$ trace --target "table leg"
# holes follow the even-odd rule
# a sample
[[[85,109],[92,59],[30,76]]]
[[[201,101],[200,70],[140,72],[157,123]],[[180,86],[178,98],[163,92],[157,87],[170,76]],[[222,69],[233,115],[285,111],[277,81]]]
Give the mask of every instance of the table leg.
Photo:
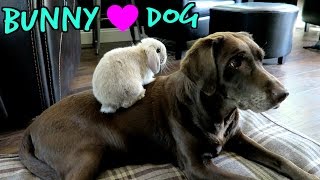
[[[284,62],[284,57],[282,56],[278,58],[278,64],[282,65]]]
[[[100,46],[100,38],[101,22],[101,8],[100,9],[97,15],[96,20],[96,48],[95,46],[96,50],[96,54],[98,55],[99,54]],[[101,7],[101,5],[101,0],[93,0],[96,2],[95,6],[97,6]]]
[[[140,26],[138,18],[135,23],[136,26],[138,31],[137,30],[138,34],[138,39],[141,40],[141,35],[140,31],[141,27]],[[131,34],[133,42],[134,43],[136,43],[135,32],[134,26],[133,25],[130,29]],[[131,4],[134,5],[136,5],[135,0],[131,0]]]
[[[311,46],[304,46],[303,48],[307,49],[311,49],[320,50],[320,37],[319,35],[319,40],[315,45]]]

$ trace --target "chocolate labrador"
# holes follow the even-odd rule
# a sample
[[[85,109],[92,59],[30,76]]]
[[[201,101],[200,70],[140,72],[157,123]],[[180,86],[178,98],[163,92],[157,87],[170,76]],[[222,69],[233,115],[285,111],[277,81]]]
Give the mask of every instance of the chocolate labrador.
[[[26,129],[20,151],[21,161],[31,172],[43,179],[87,180],[96,178],[102,168],[115,167],[126,164],[147,163],[159,163],[170,162],[179,167],[189,179],[252,179],[222,170],[213,164],[210,159],[219,155],[222,149],[235,152],[249,159],[264,165],[290,178],[299,180],[318,179],[304,171],[286,159],[267,150],[253,141],[240,131],[238,109],[250,109],[256,112],[261,112],[275,107],[287,97],[288,93],[280,82],[263,68],[262,61],[264,53],[247,33],[241,32],[237,33],[225,32],[210,35],[195,42],[182,61],[179,70],[167,76],[160,76],[152,83],[146,86],[146,94],[144,98],[128,109],[122,109],[114,114],[102,114],[99,110],[101,106],[90,91],[83,92],[66,98],[46,110]]]

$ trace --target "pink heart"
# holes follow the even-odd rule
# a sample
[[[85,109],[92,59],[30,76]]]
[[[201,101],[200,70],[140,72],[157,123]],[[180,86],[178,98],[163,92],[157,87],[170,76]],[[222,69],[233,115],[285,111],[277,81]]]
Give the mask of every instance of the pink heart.
[[[113,5],[108,8],[106,13],[111,23],[121,31],[124,31],[128,29],[136,20],[138,16],[138,10],[136,6],[132,5],[127,5],[123,8],[122,8],[118,5]]]

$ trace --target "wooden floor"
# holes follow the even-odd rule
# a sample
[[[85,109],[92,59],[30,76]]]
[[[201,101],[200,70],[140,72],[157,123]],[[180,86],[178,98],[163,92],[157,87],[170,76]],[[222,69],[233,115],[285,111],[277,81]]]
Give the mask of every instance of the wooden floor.
[[[320,142],[320,51],[314,51],[301,48],[306,45],[313,45],[318,39],[320,34],[319,29],[311,28],[309,32],[305,33],[302,29],[296,29],[294,35],[294,40],[292,52],[286,57],[286,61],[284,65],[276,65],[276,59],[266,60],[264,62],[264,67],[275,76],[279,78],[282,83],[286,86],[290,93],[289,97],[286,99],[278,109],[268,111],[267,113],[281,123],[308,136],[317,141]],[[91,88],[91,84],[92,74],[96,65],[103,54],[113,48],[117,47],[130,45],[130,42],[124,42],[122,43],[110,43],[102,45],[101,52],[99,56],[94,55],[94,49],[85,47],[82,49],[82,53],[80,66],[74,80],[71,84],[71,90],[70,94],[82,91]],[[16,153],[22,131],[18,131],[2,134],[0,133],[0,153]],[[171,64],[172,69],[178,65],[179,61],[173,61]]]
[[[295,130],[299,131],[320,143],[320,51],[314,51],[301,48],[307,45],[312,45],[318,41],[320,32],[318,27],[315,31],[311,31],[305,34],[302,29],[297,29],[294,35],[293,51],[287,56],[287,62],[283,65],[265,65],[265,68],[271,73],[280,79],[280,80],[290,92],[290,94],[287,99],[283,102],[279,108],[275,110],[269,110],[267,113],[281,123],[286,125]]]

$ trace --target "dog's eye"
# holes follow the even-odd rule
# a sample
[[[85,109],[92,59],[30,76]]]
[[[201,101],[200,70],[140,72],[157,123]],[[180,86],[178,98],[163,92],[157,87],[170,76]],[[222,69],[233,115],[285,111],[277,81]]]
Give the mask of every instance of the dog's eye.
[[[158,53],[160,53],[161,52],[160,48],[157,48],[156,51]]]
[[[239,68],[240,67],[242,63],[242,59],[240,57],[236,57],[236,58],[231,59],[229,63],[229,66],[233,68]]]

